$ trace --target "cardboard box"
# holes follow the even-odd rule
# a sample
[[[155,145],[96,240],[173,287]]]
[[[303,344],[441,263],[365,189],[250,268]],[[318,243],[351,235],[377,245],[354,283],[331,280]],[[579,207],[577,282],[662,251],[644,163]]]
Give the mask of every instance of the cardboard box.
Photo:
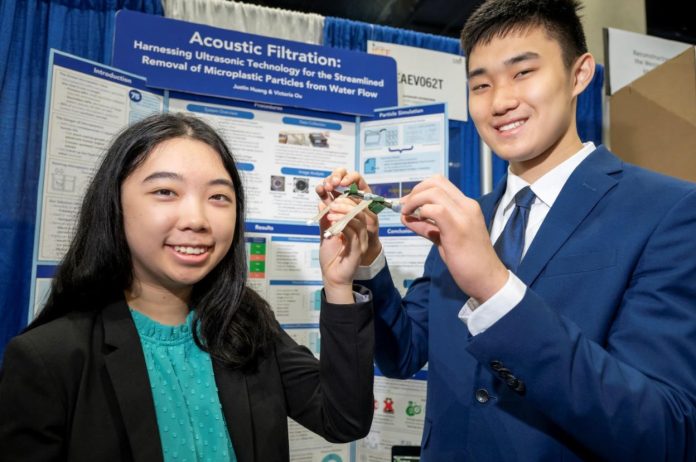
[[[627,161],[662,173],[696,182],[696,47],[692,47],[647,73],[612,95],[610,102],[610,135],[612,151]]]

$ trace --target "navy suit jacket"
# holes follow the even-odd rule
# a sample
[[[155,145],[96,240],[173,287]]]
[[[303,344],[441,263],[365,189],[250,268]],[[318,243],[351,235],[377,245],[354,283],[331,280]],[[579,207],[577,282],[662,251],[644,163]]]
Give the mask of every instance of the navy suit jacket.
[[[626,164],[600,145],[570,176],[522,261],[516,275],[529,287],[521,303],[487,330],[473,338],[457,315],[469,297],[458,288],[434,247],[427,259],[422,277],[414,281],[403,300],[394,287],[387,267],[372,281],[362,281],[374,294],[377,364],[387,377],[408,378],[428,362],[428,393],[422,447],[425,461],[564,461],[587,460],[636,461],[695,461],[696,453],[696,185],[670,178]],[[493,193],[480,198],[480,206],[489,224],[506,185],[504,178]]]

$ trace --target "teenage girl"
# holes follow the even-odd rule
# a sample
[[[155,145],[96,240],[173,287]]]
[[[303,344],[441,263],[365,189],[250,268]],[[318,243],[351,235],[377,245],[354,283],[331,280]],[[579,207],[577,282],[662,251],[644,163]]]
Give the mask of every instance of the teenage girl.
[[[281,461],[289,459],[287,416],[332,442],[347,442],[367,435],[373,414],[373,324],[369,291],[351,284],[367,241],[361,216],[338,238],[321,240],[320,259],[324,284],[320,319],[321,362],[281,330],[267,303],[247,286],[244,229],[244,193],[234,159],[222,139],[203,121],[187,115],[167,114],[153,116],[127,128],[114,140],[86,193],[73,241],[55,276],[47,305],[25,331],[8,344],[0,377],[0,459],[11,461]]]

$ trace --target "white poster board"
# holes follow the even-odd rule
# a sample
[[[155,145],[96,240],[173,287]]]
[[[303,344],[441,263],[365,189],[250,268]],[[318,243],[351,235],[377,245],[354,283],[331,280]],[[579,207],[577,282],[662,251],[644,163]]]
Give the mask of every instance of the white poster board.
[[[395,199],[408,194],[417,183],[435,174],[446,175],[448,157],[447,138],[443,130],[447,123],[445,104],[428,106],[379,110],[373,119],[362,122],[360,128],[359,170],[374,192],[389,199]],[[357,444],[356,455],[359,462],[391,462],[390,453],[392,445],[412,445],[419,446],[424,425],[427,371],[423,370],[408,380],[389,379],[378,374],[375,378],[375,413],[370,433]],[[403,296],[413,280],[423,274],[423,266],[432,243],[416,235],[402,225],[399,214],[386,210],[380,213],[380,237],[395,285]]]
[[[464,56],[419,48],[369,40],[367,47],[368,53],[389,56],[395,59],[397,64],[397,78],[399,105],[401,107],[443,102],[448,104],[448,117],[453,120],[464,121],[468,120],[467,99],[467,83],[466,60]]]
[[[40,182],[38,198],[33,271],[32,279],[35,283],[31,293],[29,315],[31,319],[45,301],[56,266],[68,249],[82,198],[110,141],[119,131],[132,122],[163,110],[163,92],[147,88],[144,79],[120,70],[51,50],[44,127]]]
[[[604,34],[607,69],[608,95],[614,93],[664,62],[676,56],[692,45],[688,44],[613,28],[604,28]]]
[[[425,416],[427,371],[420,371],[414,378],[407,380],[388,379],[378,374],[375,378],[374,393],[374,416],[371,430],[367,437],[357,442],[357,461],[362,462],[391,462],[391,446],[420,446]]]
[[[44,148],[37,211],[31,318],[43,304],[59,261],[67,250],[83,194],[112,138],[131,123],[155,112],[191,112],[215,127],[234,153],[247,197],[246,233],[249,285],[267,299],[282,327],[299,343],[308,347],[316,356],[320,355],[319,313],[322,282],[319,260],[319,228],[305,224],[318,211],[315,186],[339,166],[359,170],[378,192],[389,199],[402,196],[419,181],[436,173],[447,175],[447,127],[446,104],[439,104],[382,110],[365,120],[352,116],[188,94],[149,90],[143,79],[106,66],[54,51],[51,56],[44,130]],[[383,411],[366,443],[332,444],[291,422],[289,426],[291,461],[344,462],[368,459],[389,461],[390,443],[402,434],[400,442],[418,443],[422,429],[425,401],[425,371],[416,379],[402,382],[376,377],[376,395],[385,407],[393,401],[395,412]],[[398,289],[404,294],[411,281],[420,275],[431,242],[414,235],[399,222],[399,215],[386,209],[380,214],[382,239]]]

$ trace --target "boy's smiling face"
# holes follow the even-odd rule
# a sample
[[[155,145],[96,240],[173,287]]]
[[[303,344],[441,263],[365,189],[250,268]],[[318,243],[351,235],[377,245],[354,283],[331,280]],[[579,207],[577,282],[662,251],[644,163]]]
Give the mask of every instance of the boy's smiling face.
[[[565,66],[559,42],[550,37],[541,26],[532,26],[526,29],[513,31],[502,37],[495,37],[488,43],[480,43],[473,48],[469,57],[469,110],[480,135],[496,154],[510,162],[512,171],[532,182],[579,150],[582,144],[577,133],[575,113],[575,98],[588,84],[594,69],[594,62],[589,54],[577,59],[570,70]]]

